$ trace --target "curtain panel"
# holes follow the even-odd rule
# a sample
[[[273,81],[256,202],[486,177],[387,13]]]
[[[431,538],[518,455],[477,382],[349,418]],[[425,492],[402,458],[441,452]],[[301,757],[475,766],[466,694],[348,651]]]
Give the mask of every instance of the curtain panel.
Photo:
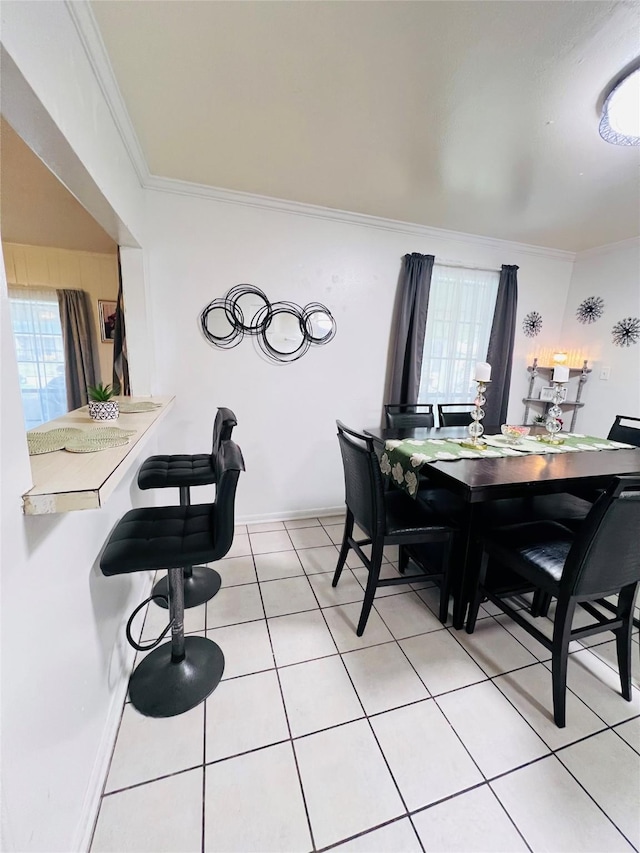
[[[414,404],[418,402],[429,296],[434,256],[412,253],[404,256],[399,285],[400,295],[396,320],[395,342],[388,398],[389,403]]]
[[[498,426],[506,422],[511,378],[516,324],[517,302],[517,272],[520,267],[513,265],[502,265],[493,321],[487,355],[487,362],[492,365],[491,385],[487,395],[487,401],[484,407],[486,424]]]
[[[88,299],[88,295],[85,291],[68,289],[57,291],[64,350],[67,397],[69,412],[88,403],[87,388],[96,384],[96,375],[93,344],[93,338]]]

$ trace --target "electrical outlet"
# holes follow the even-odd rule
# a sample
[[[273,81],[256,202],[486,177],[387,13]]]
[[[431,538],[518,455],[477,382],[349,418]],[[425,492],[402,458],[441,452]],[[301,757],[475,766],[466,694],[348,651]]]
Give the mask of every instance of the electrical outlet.
[[[610,376],[610,367],[606,366],[601,368],[600,374],[599,376],[600,380],[609,380]]]

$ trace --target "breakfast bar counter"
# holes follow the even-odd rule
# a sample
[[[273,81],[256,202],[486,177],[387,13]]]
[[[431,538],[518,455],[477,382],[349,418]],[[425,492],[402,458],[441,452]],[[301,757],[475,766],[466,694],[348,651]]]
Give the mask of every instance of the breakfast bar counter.
[[[115,427],[130,433],[126,444],[95,452],[75,453],[63,449],[30,456],[33,487],[23,495],[23,512],[28,515],[60,513],[78,510],[100,508],[105,502],[138,458],[138,452],[153,434],[158,423],[166,416],[174,401],[174,396],[154,397],[126,397],[126,403],[152,403],[159,404],[153,410],[133,413],[121,413],[117,420],[95,421],[90,418],[86,406],[68,413],[33,430],[29,434],[46,432],[53,429],[70,428],[89,432],[107,427]]]

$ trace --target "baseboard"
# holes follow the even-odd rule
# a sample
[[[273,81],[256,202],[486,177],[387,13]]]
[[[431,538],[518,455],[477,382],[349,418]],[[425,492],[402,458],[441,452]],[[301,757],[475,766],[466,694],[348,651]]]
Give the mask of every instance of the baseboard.
[[[337,515],[345,516],[345,503],[337,506],[325,507],[304,510],[240,516],[236,518],[236,525],[247,524],[254,524],[278,521],[287,521],[308,518]]]
[[[133,668],[136,652],[125,640],[126,656],[124,673],[118,684],[114,688],[101,740],[93,766],[71,849],[80,853],[88,853],[91,844],[112,755],[118,732],[128,687],[129,676]],[[141,588],[140,603],[150,594],[154,573],[147,573],[150,575]]]

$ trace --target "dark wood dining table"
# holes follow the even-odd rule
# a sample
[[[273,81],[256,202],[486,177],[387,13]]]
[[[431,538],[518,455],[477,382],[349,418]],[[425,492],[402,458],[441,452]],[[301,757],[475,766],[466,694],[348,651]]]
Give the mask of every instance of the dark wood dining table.
[[[526,454],[498,458],[460,459],[425,464],[421,471],[434,486],[445,488],[462,498],[464,509],[460,532],[460,565],[458,589],[454,591],[453,625],[458,629],[463,628],[468,603],[476,588],[479,564],[479,550],[477,544],[479,529],[480,509],[483,503],[500,499],[558,493],[588,488],[603,489],[615,475],[640,474],[640,448],[611,450],[589,451],[542,455]],[[466,427],[422,428],[397,429],[371,428],[365,430],[380,451],[386,441],[392,439],[458,438],[468,436]],[[484,428],[487,435],[500,434],[499,428],[489,426]],[[537,429],[544,434],[544,428]]]

